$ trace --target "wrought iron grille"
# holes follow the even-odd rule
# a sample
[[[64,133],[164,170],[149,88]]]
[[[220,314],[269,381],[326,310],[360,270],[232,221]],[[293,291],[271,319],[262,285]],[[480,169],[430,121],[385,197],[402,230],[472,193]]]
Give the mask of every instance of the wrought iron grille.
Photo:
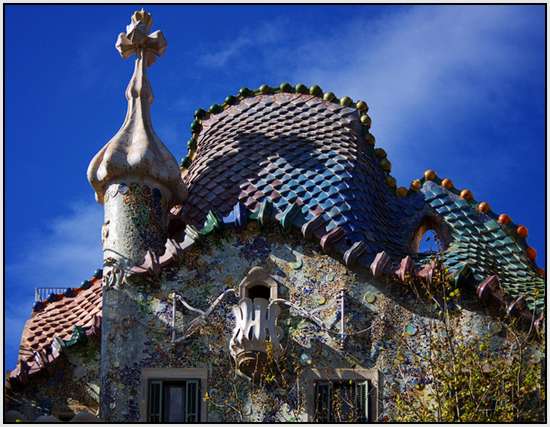
[[[64,294],[69,288],[50,287],[47,287],[43,288],[35,288],[35,302],[41,302],[47,300],[50,295],[53,294]]]

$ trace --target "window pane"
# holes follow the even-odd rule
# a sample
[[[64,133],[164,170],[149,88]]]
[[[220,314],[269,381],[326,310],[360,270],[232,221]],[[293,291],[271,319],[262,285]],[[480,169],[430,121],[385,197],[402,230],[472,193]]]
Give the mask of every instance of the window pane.
[[[199,386],[199,382],[195,380],[191,380],[187,382],[187,421],[190,422],[198,421],[198,416],[199,412],[198,409],[199,395],[198,397],[200,387]]]
[[[157,381],[155,382],[151,382],[149,386],[149,422],[161,422],[160,417],[161,383]]]
[[[314,408],[314,420],[317,422],[369,422],[369,394],[371,391],[368,381],[340,380],[317,382],[315,385]]]
[[[149,383],[148,396],[148,418],[149,422],[177,422],[181,423],[190,422],[198,422],[200,419],[200,412],[201,394],[200,380],[196,379],[170,381],[154,380]]]
[[[330,383],[316,383],[315,402],[315,418],[314,416],[316,422],[330,422]]]
[[[164,411],[163,422],[185,422],[185,410],[184,406],[185,396],[185,383],[176,385],[174,384],[165,384],[164,389]]]
[[[341,382],[333,382],[332,407],[333,419],[330,421],[341,422],[350,422],[356,420],[356,410],[355,387],[355,383],[351,381]]]
[[[358,411],[357,416],[358,417],[357,421],[362,422],[368,422],[368,405],[367,401],[368,389],[368,382],[357,383],[357,407]]]

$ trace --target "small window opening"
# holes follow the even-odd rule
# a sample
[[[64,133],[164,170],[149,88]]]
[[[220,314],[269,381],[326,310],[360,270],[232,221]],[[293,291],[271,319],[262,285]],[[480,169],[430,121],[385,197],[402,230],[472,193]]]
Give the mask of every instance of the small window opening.
[[[441,243],[438,236],[436,231],[432,229],[428,229],[422,236],[420,242],[419,241],[418,253],[422,253],[426,254],[431,253],[438,253],[441,249]]]
[[[168,381],[162,380],[153,380],[149,381],[148,401],[148,421],[154,423],[161,423],[172,422],[189,423],[198,422],[200,418],[201,385],[199,379],[189,379],[187,380]]]
[[[268,300],[270,299],[270,288],[266,286],[262,285],[255,285],[248,288],[247,289],[247,297],[253,300],[257,298],[262,298]]]
[[[411,244],[411,248],[414,253],[425,254],[431,254],[440,252],[446,247],[445,242],[442,238],[442,225],[435,217],[427,216],[422,219],[413,236]]]

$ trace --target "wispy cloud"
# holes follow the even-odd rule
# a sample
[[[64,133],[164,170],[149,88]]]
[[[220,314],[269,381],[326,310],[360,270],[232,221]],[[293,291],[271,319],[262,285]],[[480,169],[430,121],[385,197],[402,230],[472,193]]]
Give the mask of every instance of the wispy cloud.
[[[214,68],[220,68],[225,66],[233,59],[246,52],[247,48],[256,48],[275,43],[283,39],[284,33],[282,30],[283,23],[279,20],[259,23],[257,27],[244,29],[235,39],[227,43],[222,43],[214,49],[209,48],[208,51],[202,53],[197,60],[198,64],[204,66]]]
[[[19,261],[12,265],[8,265],[8,274],[16,276],[18,280],[44,287],[53,286],[68,287],[77,285],[84,279],[91,275],[96,268],[101,265],[101,225],[103,221],[103,210],[100,204],[87,203],[75,203],[69,206],[67,215],[57,218],[49,224],[45,231],[36,233],[28,237],[28,251],[22,255]]]
[[[57,218],[43,231],[36,230],[27,236],[27,245],[16,261],[6,266],[6,284],[8,291],[5,296],[6,300],[6,344],[7,368],[14,368],[23,325],[30,316],[35,287],[77,287],[82,280],[90,278],[94,271],[101,266],[102,257],[100,232],[103,219],[103,208],[98,204],[86,202],[70,204],[67,214]]]
[[[281,38],[267,49],[263,43],[253,41],[262,34],[262,24],[246,29],[246,48],[230,49],[222,69],[215,70],[226,78],[238,79],[246,85],[287,81],[291,83],[318,84],[325,90],[367,101],[377,145],[387,150],[398,185],[407,186],[427,168],[435,169],[441,177],[450,177],[458,188],[471,188],[477,200],[487,200],[496,212],[506,212],[531,228],[530,242],[543,255],[544,215],[543,202],[544,198],[545,52],[545,14],[543,6],[491,5],[384,7],[356,7],[352,19],[301,26],[297,18],[277,25]],[[211,44],[207,49],[214,52],[218,46]],[[544,266],[544,256],[539,256],[539,262]]]

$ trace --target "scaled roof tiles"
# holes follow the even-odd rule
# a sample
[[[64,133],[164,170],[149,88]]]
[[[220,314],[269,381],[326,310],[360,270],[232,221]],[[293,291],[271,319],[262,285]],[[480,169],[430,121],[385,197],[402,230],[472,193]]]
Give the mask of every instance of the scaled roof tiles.
[[[415,194],[405,199],[395,197],[395,192],[386,182],[388,175],[379,163],[373,144],[374,139],[360,121],[361,115],[356,108],[342,106],[308,94],[277,93],[273,95],[260,95],[246,99],[203,121],[198,138],[195,156],[184,179],[190,195],[182,207],[181,216],[186,223],[201,226],[209,210],[226,216],[238,201],[250,210],[254,210],[265,200],[271,201],[278,212],[283,212],[294,203],[298,204],[307,222],[320,214],[328,232],[340,229],[351,244],[363,241],[371,254],[384,250],[395,257],[408,252],[409,239],[421,216],[425,205],[421,195]]]
[[[351,260],[368,267],[382,251],[386,267],[393,270],[409,255],[421,266],[428,260],[414,253],[411,244],[424,218],[432,217],[445,224],[450,231],[443,260],[452,272],[462,271],[464,267],[470,267],[477,284],[493,274],[498,277],[500,286],[509,298],[522,300],[529,310],[540,313],[544,305],[545,284],[529,254],[525,238],[515,233],[515,225],[499,224],[487,204],[477,204],[469,191],[459,193],[449,181],[444,185],[432,170],[408,189],[396,187],[395,180],[389,174],[391,166],[383,149],[374,148],[374,137],[369,133],[370,119],[366,114],[368,108],[361,100],[354,106],[350,98],[327,98],[318,87],[312,87],[310,93],[290,87],[275,89],[263,86],[260,90],[236,97],[228,97],[223,106],[213,105],[208,113],[199,109],[192,125],[193,137],[190,143],[190,152],[183,165],[186,169],[183,178],[189,190],[189,197],[178,212],[183,222],[199,227],[213,217],[225,217],[242,204],[249,212],[257,212],[262,204],[268,203],[274,207],[274,214],[284,219],[288,213],[299,216],[296,225],[314,221],[323,250],[328,243],[336,243],[346,263]]]

